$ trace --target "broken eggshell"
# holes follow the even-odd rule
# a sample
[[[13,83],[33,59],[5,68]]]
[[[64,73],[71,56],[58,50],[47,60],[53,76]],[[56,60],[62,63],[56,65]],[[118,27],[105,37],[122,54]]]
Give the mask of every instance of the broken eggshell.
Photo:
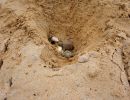
[[[87,55],[81,55],[80,57],[79,55],[78,61],[79,63],[83,63],[88,62],[89,58],[89,56]]]

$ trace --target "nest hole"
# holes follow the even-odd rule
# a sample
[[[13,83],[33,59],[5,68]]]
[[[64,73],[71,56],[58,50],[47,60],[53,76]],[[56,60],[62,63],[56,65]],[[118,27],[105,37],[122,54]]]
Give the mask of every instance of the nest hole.
[[[73,53],[74,51],[74,56],[70,58],[67,58],[63,57],[56,52],[55,43],[56,42],[48,42],[49,48],[48,52],[50,52],[47,57],[43,55],[45,60],[48,58],[49,60],[46,60],[48,63],[52,62],[54,63],[50,65],[57,66],[63,66],[67,64],[71,64],[76,62],[78,56],[87,50],[91,50],[97,43],[97,42],[101,40],[104,35],[105,25],[106,20],[103,20],[102,17],[102,11],[103,9],[98,6],[95,0],[72,0],[74,1],[68,0],[59,1],[55,0],[44,0],[44,2],[40,1],[37,1],[37,3],[42,9],[42,17],[43,15],[48,25],[47,36],[47,40],[49,40],[50,35],[52,35],[56,37],[61,41],[68,40],[72,41],[74,48]],[[49,58],[51,58],[55,61],[49,61],[51,60]]]

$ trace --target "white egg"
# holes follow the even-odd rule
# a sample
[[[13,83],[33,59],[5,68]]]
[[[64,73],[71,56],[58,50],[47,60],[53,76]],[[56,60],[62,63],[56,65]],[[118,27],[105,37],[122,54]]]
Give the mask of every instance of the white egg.
[[[59,40],[57,37],[53,36],[51,40],[55,42],[58,42]]]
[[[58,46],[57,49],[58,52],[61,53],[63,52],[62,47]]]

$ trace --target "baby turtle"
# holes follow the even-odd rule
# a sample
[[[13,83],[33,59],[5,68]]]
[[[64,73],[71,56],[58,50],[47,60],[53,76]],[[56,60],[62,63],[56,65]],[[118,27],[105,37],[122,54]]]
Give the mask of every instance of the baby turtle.
[[[63,52],[62,55],[63,56],[67,58],[69,58],[73,57],[74,54],[70,51],[67,50]]]
[[[74,47],[72,42],[68,40],[64,40],[66,41],[61,42],[63,41],[59,41],[58,45],[62,47],[65,52],[67,50],[70,51],[74,50]]]

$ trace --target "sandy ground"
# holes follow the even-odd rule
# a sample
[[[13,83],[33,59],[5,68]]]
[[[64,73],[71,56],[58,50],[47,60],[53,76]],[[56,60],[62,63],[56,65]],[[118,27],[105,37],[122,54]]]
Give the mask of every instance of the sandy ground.
[[[130,100],[130,32],[130,0],[62,0],[0,0],[0,100]],[[56,47],[49,42],[47,37],[50,33],[62,40],[69,39],[73,41],[75,48],[75,57],[67,59],[63,57],[56,51]],[[87,58],[86,62],[80,63],[77,59],[83,55]]]

